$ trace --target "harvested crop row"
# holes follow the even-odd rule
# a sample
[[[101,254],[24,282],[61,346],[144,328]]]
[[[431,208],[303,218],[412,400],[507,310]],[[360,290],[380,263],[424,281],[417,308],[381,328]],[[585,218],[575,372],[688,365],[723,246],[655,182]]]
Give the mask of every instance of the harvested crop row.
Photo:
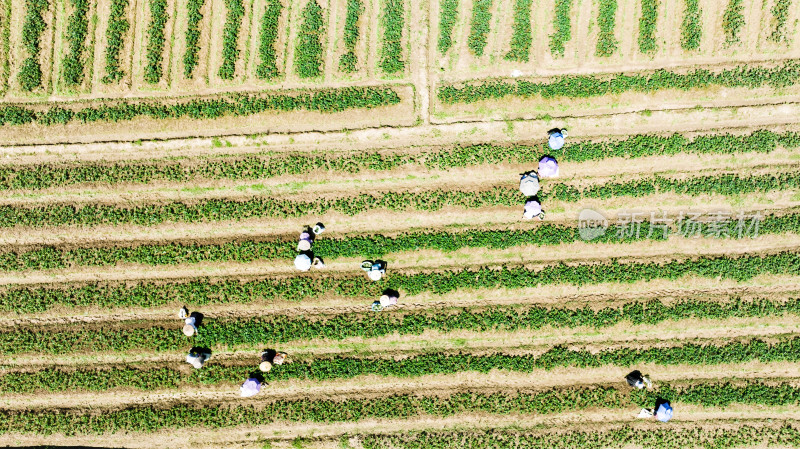
[[[195,69],[199,61],[199,52],[200,26],[203,16],[200,11],[204,5],[206,0],[187,0],[187,26],[185,40],[186,38],[186,47],[183,59],[184,69],[184,76],[187,78],[193,78]]]
[[[494,414],[548,414],[593,408],[618,409],[653,404],[656,398],[654,392],[624,392],[620,389],[609,387],[576,387],[528,392],[498,393],[471,392],[431,395],[403,394],[369,399],[319,400],[302,399],[260,402],[256,405],[207,404],[200,407],[179,404],[171,407],[140,407],[86,414],[75,411],[26,410],[22,411],[0,410],[0,432],[74,435],[125,432],[154,432],[162,429],[198,427],[222,428],[243,425],[257,426],[278,422],[351,422],[369,418],[401,419],[419,416],[452,416],[460,413],[479,412]],[[800,389],[787,384],[771,385],[758,382],[749,382],[742,385],[726,383],[702,383],[677,387],[663,384],[658,393],[676,404],[696,404],[704,406],[719,406],[735,403],[774,406],[800,403]]]
[[[404,210],[435,211],[446,207],[480,208],[494,206],[519,206],[523,200],[516,187],[497,186],[481,191],[436,190],[419,192],[398,192],[392,191],[329,199],[322,198],[310,201],[292,200],[269,197],[258,197],[245,201],[222,199],[205,199],[195,203],[177,202],[162,204],[146,204],[128,207],[95,204],[77,205],[50,205],[31,207],[12,205],[0,206],[0,228],[25,226],[36,227],[114,225],[131,224],[149,226],[167,222],[210,222],[267,217],[297,217],[309,215],[321,215],[334,211],[353,216],[371,210]],[[681,180],[657,177],[621,182],[614,182],[581,188],[565,184],[554,184],[549,192],[538,195],[542,201],[556,201],[575,202],[586,198],[605,199],[617,197],[638,197],[668,192],[691,196],[712,194],[725,195],[795,189],[800,188],[800,172],[791,172],[741,177],[735,174],[726,174],[685,179]]]
[[[283,7],[281,0],[267,0],[266,8],[260,23],[260,33],[259,52],[260,62],[256,70],[256,76],[260,79],[273,79],[279,76],[276,46],[278,40],[279,24],[282,13]]]
[[[800,148],[800,134],[793,132],[779,133],[767,130],[759,130],[745,135],[716,134],[702,135],[690,139],[679,134],[669,136],[635,135],[626,139],[596,142],[587,140],[567,144],[559,150],[549,149],[545,143],[534,145],[506,145],[484,144],[454,147],[420,153],[401,153],[362,152],[342,154],[309,154],[206,158],[194,159],[189,163],[171,160],[158,160],[110,163],[95,162],[0,166],[0,190],[25,189],[42,189],[88,183],[114,184],[119,183],[146,183],[159,180],[175,182],[186,182],[204,179],[259,179],[308,173],[313,170],[354,173],[369,170],[390,170],[410,165],[439,170],[487,164],[514,163],[536,163],[542,154],[549,154],[562,162],[581,162],[620,157],[630,158],[682,154],[732,154],[756,152],[768,153],[780,148]]]
[[[517,448],[540,449],[595,449],[641,447],[671,449],[705,448],[730,449],[745,447],[800,447],[800,429],[789,424],[784,424],[780,427],[762,426],[749,426],[717,428],[694,427],[690,429],[661,428],[635,429],[627,426],[611,430],[599,431],[576,431],[564,432],[556,430],[543,433],[537,431],[529,433],[519,429],[459,430],[436,430],[417,432],[404,432],[400,434],[374,434],[357,436],[363,449],[382,449],[389,447],[400,449],[411,449],[428,448],[435,449],[464,448],[477,449],[481,448],[510,449]],[[347,441],[350,436],[344,436],[341,441]]]
[[[225,0],[227,11],[227,16],[225,26],[223,32],[222,63],[218,71],[219,77],[224,80],[232,80],[235,75],[236,62],[239,57],[238,41],[240,32],[241,24],[245,13],[245,9],[242,0]]]
[[[173,119],[184,118],[203,119],[218,118],[224,116],[245,116],[270,111],[283,111],[306,110],[324,112],[338,112],[353,108],[370,108],[397,104],[402,100],[393,89],[380,87],[348,87],[344,88],[304,91],[291,94],[279,93],[268,95],[229,94],[215,99],[194,99],[186,101],[140,101],[136,102],[118,101],[110,105],[88,106],[78,109],[66,108],[59,106],[44,110],[21,106],[8,106],[0,107],[0,125],[21,125],[34,123],[42,125],[66,124],[72,122],[88,123],[101,121],[106,122],[120,122],[142,117],[157,119]]]
[[[88,33],[89,19],[88,15],[89,9],[89,0],[73,0],[70,2],[72,9],[72,13],[69,17],[66,30],[65,38],[67,42],[67,51],[63,61],[63,77],[64,83],[68,86],[73,87],[81,84],[84,79],[84,68],[86,44],[86,38]]]
[[[563,328],[582,327],[603,328],[626,322],[636,325],[654,325],[667,320],[704,319],[722,320],[732,318],[759,317],[774,317],[800,314],[800,304],[795,297],[784,301],[764,299],[746,300],[736,299],[722,303],[693,299],[682,300],[669,304],[656,300],[638,301],[596,310],[592,308],[495,306],[491,311],[474,311],[468,308],[457,309],[443,315],[424,312],[369,314],[342,314],[319,318],[266,316],[235,320],[205,319],[197,343],[220,349],[242,346],[256,346],[268,341],[278,343],[316,339],[341,340],[354,337],[373,338],[389,335],[418,335],[425,331],[447,332],[464,331],[472,332],[533,330],[545,327]],[[54,330],[46,328],[16,329],[0,334],[0,346],[6,354],[33,352],[43,352],[56,354],[89,351],[127,351],[133,349],[156,351],[174,351],[185,347],[187,340],[170,325],[146,327],[152,323],[140,322],[137,329],[120,329],[76,324]],[[39,311],[59,300],[60,304],[72,306],[95,305],[99,307],[144,307],[156,305],[186,303],[196,306],[217,302],[216,297],[182,295],[176,298],[141,294],[142,287],[106,287],[93,285],[71,290],[13,290],[2,295],[4,309],[15,306],[7,300],[20,298],[19,311]],[[253,296],[231,295],[229,302],[247,302],[255,300]],[[109,290],[119,294],[120,301],[108,305]],[[131,292],[132,296],[121,296],[126,290]],[[94,293],[98,303],[92,303]]]
[[[347,6],[344,33],[344,42],[345,52],[340,56],[339,65],[339,70],[345,73],[352,73],[356,71],[358,66],[358,59],[356,55],[356,47],[360,36],[359,25],[359,21],[364,11],[364,6],[361,0],[347,0]]]
[[[107,84],[119,82],[125,76],[125,72],[120,66],[120,56],[125,39],[130,27],[127,17],[127,9],[129,6],[129,0],[111,0],[111,10],[106,33],[106,38],[107,42],[105,52],[106,68],[106,75],[102,78],[102,82]]]
[[[509,61],[528,62],[530,53],[530,48],[532,43],[531,26],[531,8],[532,0],[515,0],[514,13],[513,32],[510,44],[510,51],[505,54],[504,58]]]
[[[439,374],[452,374],[471,371],[486,373],[495,370],[531,373],[537,370],[550,370],[557,367],[573,367],[582,368],[612,365],[625,367],[642,364],[675,365],[681,364],[702,365],[744,363],[753,361],[768,362],[800,362],[800,337],[782,339],[771,344],[755,339],[745,343],[733,342],[722,345],[698,345],[691,342],[681,346],[644,348],[640,346],[609,349],[595,353],[556,346],[539,355],[510,355],[499,353],[485,355],[432,353],[416,355],[399,360],[393,358],[337,357],[298,361],[283,365],[266,375],[267,383],[296,379],[315,381],[353,378],[357,376],[374,375],[397,377],[412,377]],[[133,367],[109,369],[80,369],[76,371],[48,368],[36,371],[0,374],[0,390],[9,393],[22,393],[74,391],[84,390],[101,391],[119,388],[134,388],[142,390],[177,388],[184,385],[202,385],[239,382],[253,371],[253,365],[230,366],[209,363],[204,369],[187,374],[179,369],[166,367],[145,369]]]
[[[741,66],[714,72],[706,69],[697,69],[684,73],[673,72],[662,68],[649,74],[575,75],[558,76],[548,82],[533,82],[521,80],[513,82],[497,81],[485,81],[479,84],[466,84],[461,87],[448,85],[438,88],[437,97],[443,104],[473,103],[478,101],[511,97],[528,98],[534,96],[545,98],[567,97],[572,98],[584,98],[628,92],[654,92],[668,89],[689,90],[716,86],[732,88],[740,87],[753,88],[768,86],[776,89],[797,84],[800,79],[800,63],[796,60],[789,60],[781,65],[771,68],[756,66]]]
[[[163,58],[165,39],[165,30],[166,24],[169,19],[166,0],[150,0],[149,6],[150,10],[150,23],[147,33],[147,60],[144,77],[145,81],[152,84],[158,83],[161,79],[163,70]]]
[[[61,248],[50,246],[28,251],[12,251],[0,254],[0,271],[64,269],[79,266],[113,266],[123,262],[150,265],[169,265],[206,262],[226,262],[233,261],[245,263],[260,260],[290,260],[297,255],[293,240],[281,239],[262,241],[236,241],[214,244],[185,244],[177,243],[111,247]],[[349,257],[377,258],[393,253],[423,249],[450,251],[477,247],[501,249],[524,245],[558,245],[584,241],[576,227],[545,223],[531,229],[521,230],[469,230],[457,232],[419,232],[407,233],[394,237],[379,235],[321,239],[315,243],[315,253],[327,260]],[[671,235],[691,237],[691,222],[685,220],[652,228],[647,221],[639,225],[640,233],[635,232],[635,227],[628,229],[621,228],[590,240],[591,243],[626,243],[651,240],[664,240]],[[757,222],[758,235],[790,232],[800,235],[800,213],[780,216],[768,216]],[[721,237],[740,238],[752,237],[756,224],[752,218],[741,217],[715,224],[711,231]]]
[[[403,0],[384,0],[382,11],[383,39],[380,62],[380,67],[383,72],[387,74],[396,74],[403,71],[405,67],[405,62],[402,58],[402,41],[403,29],[405,25],[405,13]]]
[[[17,77],[19,83],[23,90],[28,91],[32,91],[42,86],[42,72],[39,60],[41,36],[47,26],[44,20],[44,15],[50,6],[48,0],[25,0],[25,7],[26,14],[24,19],[22,33],[22,44],[27,54],[27,58],[23,60]]]

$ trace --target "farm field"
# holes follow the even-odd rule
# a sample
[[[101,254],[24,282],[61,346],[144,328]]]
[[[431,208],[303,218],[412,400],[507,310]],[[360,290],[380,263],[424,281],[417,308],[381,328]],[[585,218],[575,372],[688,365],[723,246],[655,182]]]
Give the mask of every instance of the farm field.
[[[0,0],[0,445],[13,447],[458,448],[800,448],[800,41],[800,3],[796,0],[429,0]],[[546,155],[558,160],[560,176],[540,179],[544,220],[524,220],[519,179]],[[321,221],[326,227],[312,248],[325,264],[302,273],[293,265],[301,230]],[[659,398],[668,399],[676,412],[668,423],[636,417]],[[183,305],[204,315],[196,335],[187,338],[178,312]],[[288,362],[259,372],[260,354],[268,348],[288,353]],[[372,282],[359,267],[363,260],[387,260],[386,276]],[[624,377],[635,368],[650,376],[653,388],[632,390]],[[185,362],[191,347],[210,348],[211,357],[200,370]],[[370,307],[388,289],[399,291],[399,304],[376,312]],[[264,381],[257,396],[241,398],[239,386],[254,375]],[[568,129],[564,148],[548,147],[548,129]],[[607,219],[604,229],[586,229],[591,212]]]

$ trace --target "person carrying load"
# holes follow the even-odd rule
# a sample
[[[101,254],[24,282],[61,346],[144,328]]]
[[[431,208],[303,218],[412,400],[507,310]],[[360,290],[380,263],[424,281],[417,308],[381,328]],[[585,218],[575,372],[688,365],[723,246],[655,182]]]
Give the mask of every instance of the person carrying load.
[[[321,258],[315,256],[312,249],[314,240],[317,235],[322,233],[326,229],[322,223],[317,223],[313,229],[307,227],[301,232],[297,247],[298,254],[294,261],[295,268],[301,271],[309,271],[313,265],[324,269],[324,264]]]
[[[387,289],[377,302],[376,300],[372,305],[371,308],[374,311],[380,311],[386,308],[396,305],[399,299],[399,293],[395,290]]]
[[[541,178],[553,178],[559,176],[559,168],[557,162],[553,157],[549,156],[545,156],[540,159],[539,163],[538,174]]]
[[[179,317],[184,320],[184,325],[182,329],[183,333],[188,337],[192,336],[198,332],[198,328],[201,324],[203,316],[200,312],[193,312],[189,314],[188,308],[184,306],[179,311]]]
[[[555,150],[559,150],[564,146],[565,140],[568,134],[566,129],[553,128],[555,129],[548,131],[548,144],[551,149]]]
[[[273,365],[282,365],[286,360],[287,354],[275,351],[275,350],[270,349],[262,352],[261,357],[261,362],[259,368],[262,372],[266,372],[270,371]]]
[[[187,356],[186,361],[196,369],[200,369],[204,364],[211,356],[210,350],[203,348],[192,348]]]
[[[641,389],[646,387],[649,388],[652,386],[650,379],[642,374],[639,370],[634,370],[626,376],[626,380],[629,385],[634,388]]]

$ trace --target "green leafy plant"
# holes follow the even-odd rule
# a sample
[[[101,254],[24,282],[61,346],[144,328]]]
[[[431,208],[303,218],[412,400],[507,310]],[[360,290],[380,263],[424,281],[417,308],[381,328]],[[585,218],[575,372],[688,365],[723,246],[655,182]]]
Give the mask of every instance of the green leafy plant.
[[[443,104],[468,103],[511,96],[527,98],[535,95],[544,98],[585,98],[627,92],[654,92],[666,89],[689,90],[716,86],[733,88],[738,87],[754,88],[764,86],[778,88],[797,84],[800,80],[800,64],[795,60],[790,60],[776,67],[749,66],[744,65],[731,69],[712,71],[705,69],[696,69],[683,73],[674,72],[662,69],[648,74],[575,75],[559,76],[548,82],[533,82],[522,80],[512,82],[502,81],[485,81],[479,84],[447,85],[438,88],[437,97]]]
[[[555,58],[563,57],[565,53],[565,45],[571,38],[571,12],[572,0],[556,0],[555,5],[553,21],[554,31],[549,38],[549,46],[552,56]]]
[[[273,79],[279,76],[277,61],[277,56],[275,46],[277,42],[279,27],[279,23],[283,7],[281,0],[268,0],[265,11],[261,19],[260,30],[259,55],[261,61],[256,70],[256,76],[260,79]]]
[[[653,54],[657,49],[657,45],[655,37],[657,23],[659,0],[641,0],[641,15],[639,21],[639,32],[638,41],[639,51],[644,54]]]
[[[82,84],[84,77],[84,54],[86,46],[86,39],[88,32],[88,18],[89,4],[88,0],[71,0],[72,12],[69,17],[67,24],[65,36],[67,43],[67,52],[64,57],[63,64],[63,77],[64,83],[68,86],[76,86]]]
[[[483,55],[484,50],[487,43],[487,39],[490,29],[490,24],[492,16],[491,11],[493,0],[474,0],[473,7],[470,32],[468,38],[468,47],[474,55],[479,57]]]
[[[238,48],[238,39],[240,32],[241,24],[245,11],[242,0],[225,0],[227,11],[226,23],[223,32],[222,63],[218,71],[219,78],[226,80],[231,80],[235,77],[236,63],[240,52]]]
[[[458,0],[442,0],[440,6],[439,39],[438,37],[437,48],[440,53],[444,54],[449,50],[453,43],[452,38],[453,29],[457,19],[458,9]]]
[[[776,0],[770,11],[772,15],[772,31],[769,36],[768,39],[773,42],[780,42],[786,40],[785,31],[785,26],[788,18],[789,8],[793,0]]]
[[[685,50],[693,51],[699,48],[701,40],[702,34],[701,17],[702,11],[699,7],[699,0],[684,0],[685,9],[683,19],[681,25],[681,47]]]
[[[383,40],[380,61],[379,63],[382,71],[387,74],[395,74],[403,71],[405,67],[405,63],[402,58],[402,38],[405,21],[404,17],[405,15],[403,0],[383,0],[383,4],[381,20],[383,28]]]
[[[359,29],[359,21],[361,16],[364,11],[364,7],[361,0],[348,0],[344,32],[344,40],[345,52],[341,56],[339,62],[339,70],[345,73],[354,73],[357,69],[358,59],[355,52],[357,43],[360,36]]]
[[[23,60],[17,77],[19,83],[21,88],[26,91],[32,91],[42,86],[42,73],[39,61],[41,36],[47,26],[43,17],[49,6],[48,0],[25,0],[25,9],[26,13],[23,24],[22,33],[22,44],[27,54],[27,58]]]
[[[199,61],[199,55],[200,23],[204,16],[200,12],[206,0],[187,0],[187,14],[186,47],[183,58],[184,68],[184,74],[186,78],[192,78],[196,67]]]
[[[295,64],[297,74],[302,78],[314,78],[322,75],[323,57],[323,49],[322,45],[324,30],[324,21],[322,9],[316,0],[310,0],[303,9],[301,15],[301,21],[295,53]]]
[[[310,90],[262,95],[230,94],[206,99],[197,98],[186,101],[179,100],[131,101],[122,100],[111,103],[85,107],[78,109],[68,109],[58,106],[45,110],[16,106],[0,106],[0,125],[20,125],[34,123],[45,125],[64,124],[72,122],[90,123],[95,122],[122,122],[141,117],[149,117],[157,119],[175,119],[179,118],[212,119],[228,115],[246,116],[267,111],[283,111],[306,110],[325,112],[337,112],[353,108],[369,108],[400,103],[400,98],[393,89],[384,87],[348,87],[339,89]]]
[[[106,68],[105,66],[106,74],[102,79],[102,83],[109,84],[118,82],[125,76],[125,72],[120,68],[120,55],[124,43],[125,35],[129,32],[130,26],[126,16],[126,10],[129,5],[129,0],[111,0],[111,7],[106,34],[107,43],[105,52]]]
[[[504,57],[507,61],[528,62],[529,58],[530,48],[532,43],[531,26],[531,8],[532,0],[515,0],[514,13],[513,32],[510,45],[511,49]]]
[[[740,33],[745,24],[743,13],[744,7],[743,0],[730,0],[723,16],[722,26],[726,37],[726,41],[729,45],[740,41]]]
[[[603,57],[611,56],[618,48],[619,43],[614,35],[614,31],[616,20],[617,0],[599,0],[598,23],[599,29],[595,55]]]
[[[159,82],[162,76],[163,68],[162,69],[165,35],[165,27],[169,17],[167,10],[167,0],[150,0],[149,4],[151,21],[147,33],[147,62],[145,66],[144,78],[146,82],[154,84]]]

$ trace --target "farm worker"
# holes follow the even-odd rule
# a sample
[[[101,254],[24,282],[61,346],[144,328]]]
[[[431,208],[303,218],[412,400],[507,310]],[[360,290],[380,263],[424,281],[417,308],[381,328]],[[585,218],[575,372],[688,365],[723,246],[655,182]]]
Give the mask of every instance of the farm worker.
[[[548,132],[549,136],[548,142],[550,149],[558,150],[562,148],[564,144],[565,138],[567,137],[567,133],[566,129],[560,129],[556,128]]]
[[[654,418],[659,421],[663,422],[667,422],[673,417],[673,409],[670,403],[662,398],[658,398],[656,401],[656,406],[652,409],[642,409],[637,416],[639,418]]]
[[[639,370],[634,370],[626,376],[626,380],[629,385],[634,388],[640,389],[651,386],[651,382],[648,377],[643,376]]]
[[[324,268],[324,264],[321,258],[313,256],[314,255],[310,251],[306,251],[297,255],[294,261],[294,266],[299,270],[304,272],[309,271],[312,266],[316,266],[319,268]]]
[[[261,387],[261,383],[258,379],[254,378],[249,378],[240,386],[240,393],[241,397],[251,397],[255,395],[259,392]]]
[[[193,349],[189,353],[186,358],[186,362],[192,365],[196,369],[200,369],[209,358],[210,358],[211,354],[204,350]]]
[[[386,262],[381,260],[372,261],[370,260],[366,260],[362,262],[361,268],[366,272],[369,279],[375,281],[379,281],[385,273],[386,269]]]
[[[300,235],[300,237],[297,248],[297,251],[302,252],[311,250],[313,242],[313,237],[311,233],[304,230]]]
[[[274,350],[267,350],[261,353],[261,362],[259,366],[260,370],[264,372],[270,371],[273,365],[282,365],[286,360],[287,354],[285,353],[278,352]]]
[[[519,190],[527,197],[531,197],[535,196],[538,192],[540,188],[539,183],[539,178],[535,171],[530,171],[521,175],[520,185]]]
[[[198,327],[202,318],[202,314],[195,312],[189,314],[188,308],[184,307],[179,310],[179,317],[184,320],[184,325],[182,329],[183,333],[187,336],[190,337],[197,333]]]
[[[559,169],[558,165],[556,161],[553,157],[545,156],[540,159],[538,173],[541,178],[547,178],[558,177],[559,173]]]
[[[380,311],[386,308],[397,304],[399,298],[397,292],[388,292],[380,297],[379,301],[374,302],[371,307],[373,311]]]
[[[523,218],[528,219],[532,219],[536,217],[543,221],[544,218],[544,212],[541,207],[540,203],[535,199],[529,199],[525,204]]]

